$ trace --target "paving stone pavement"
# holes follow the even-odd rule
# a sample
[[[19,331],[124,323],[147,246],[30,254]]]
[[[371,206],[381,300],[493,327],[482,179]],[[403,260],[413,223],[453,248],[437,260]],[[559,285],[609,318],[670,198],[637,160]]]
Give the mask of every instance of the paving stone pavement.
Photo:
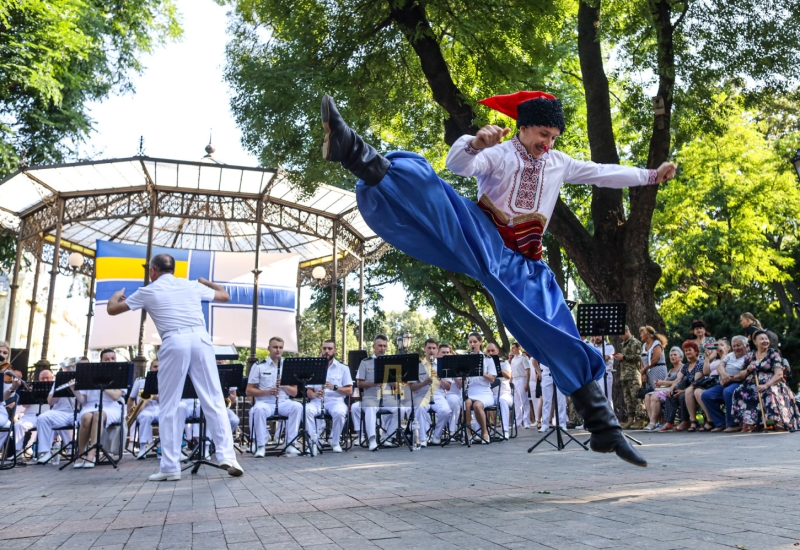
[[[0,549],[243,549],[458,549],[587,549],[708,550],[733,548],[755,550],[800,548],[800,434],[655,434],[632,432],[646,444],[641,448],[651,464],[647,469],[633,467],[612,456],[583,451],[572,444],[561,452],[541,446],[529,455],[526,451],[538,434],[522,429],[517,439],[490,446],[429,448],[413,453],[398,448],[371,453],[363,449],[311,458],[239,458],[246,473],[238,479],[206,466],[195,477],[185,472],[181,482],[148,483],[147,476],[157,470],[156,460],[135,461],[128,455],[116,471],[109,467],[60,471],[51,466],[30,466],[0,473]]]

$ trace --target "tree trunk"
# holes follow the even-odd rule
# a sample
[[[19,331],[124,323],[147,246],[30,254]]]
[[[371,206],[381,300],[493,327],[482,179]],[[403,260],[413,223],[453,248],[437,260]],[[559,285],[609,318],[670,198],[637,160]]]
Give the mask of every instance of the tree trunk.
[[[793,308],[783,284],[777,281],[773,281],[771,285],[778,298],[781,308],[784,314],[788,317],[794,317],[794,308]]]
[[[544,239],[547,263],[555,275],[556,281],[566,299],[567,296],[566,280],[563,265],[563,261],[560,244],[552,235],[546,235]]]

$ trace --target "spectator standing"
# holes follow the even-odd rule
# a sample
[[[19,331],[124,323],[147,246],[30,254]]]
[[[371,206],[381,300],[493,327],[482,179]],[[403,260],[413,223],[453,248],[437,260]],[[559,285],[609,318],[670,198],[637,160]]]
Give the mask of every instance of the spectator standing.
[[[633,337],[627,325],[622,340],[621,352],[612,355],[620,363],[620,381],[624,400],[628,416],[626,422],[622,425],[622,429],[628,429],[632,427],[640,429],[644,426],[640,424],[645,420],[645,414],[642,402],[638,396],[642,381],[642,376],[640,372],[640,357],[643,344]]]
[[[646,376],[649,383],[655,388],[655,380],[664,380],[667,375],[667,369],[664,351],[667,341],[666,337],[657,333],[655,329],[651,326],[644,326],[639,328],[639,334],[642,341],[641,358],[642,366],[640,372],[642,377]],[[684,354],[681,352],[681,360]]]
[[[699,354],[698,356],[701,361],[705,361],[705,349],[707,345],[716,341],[707,331],[705,323],[701,320],[694,320],[691,325],[692,336],[691,341],[694,341],[697,345],[699,350]]]
[[[753,340],[753,334],[762,328],[760,321],[751,313],[747,312],[740,315],[740,324],[744,330],[744,333],[748,341],[748,346],[751,351],[756,351],[756,346]]]

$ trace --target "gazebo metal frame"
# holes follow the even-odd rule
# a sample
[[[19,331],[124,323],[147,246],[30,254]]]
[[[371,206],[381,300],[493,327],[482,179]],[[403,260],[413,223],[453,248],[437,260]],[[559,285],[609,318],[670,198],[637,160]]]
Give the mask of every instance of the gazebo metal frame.
[[[95,283],[94,241],[98,239],[147,245],[147,260],[143,265],[143,282],[148,283],[148,264],[154,246],[256,252],[252,283],[257,287],[260,273],[258,266],[260,252],[301,252],[298,287],[314,283],[332,286],[331,337],[337,339],[337,284],[330,284],[358,269],[360,273],[358,348],[363,348],[364,290],[364,263],[378,259],[389,246],[372,232],[360,216],[353,192],[323,185],[310,195],[292,187],[284,176],[275,169],[224,165],[212,159],[209,145],[206,158],[198,162],[153,158],[146,156],[21,168],[0,182],[0,225],[17,234],[17,255],[12,277],[6,341],[14,335],[14,312],[23,252],[31,255],[36,263],[29,325],[32,329],[41,263],[52,264],[41,355],[36,369],[46,367],[56,278],[58,273],[68,275],[81,274],[91,279],[84,354],[88,351]],[[256,361],[257,297],[253,302],[249,364]],[[144,370],[143,341],[145,315],[143,311],[138,344],[137,371]],[[86,261],[77,269],[70,266],[67,259],[73,251],[82,254]],[[346,347],[346,285],[342,313],[342,354]],[[311,276],[312,269],[319,265],[326,267],[326,277],[318,281]],[[28,330],[27,347],[30,352],[31,334]]]

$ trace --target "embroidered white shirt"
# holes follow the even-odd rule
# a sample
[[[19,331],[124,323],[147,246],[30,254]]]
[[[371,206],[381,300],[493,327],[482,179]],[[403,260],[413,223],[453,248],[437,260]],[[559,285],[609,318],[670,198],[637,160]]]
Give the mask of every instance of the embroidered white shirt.
[[[453,144],[446,160],[447,167],[456,175],[476,177],[478,185],[478,196],[486,196],[510,219],[520,215],[536,212],[546,216],[545,230],[555,207],[563,183],[586,184],[618,189],[628,187],[656,184],[657,171],[612,164],[601,164],[576,160],[557,150],[551,150],[536,160],[529,154],[516,136],[500,144],[478,151],[471,147],[472,135],[464,135]]]

